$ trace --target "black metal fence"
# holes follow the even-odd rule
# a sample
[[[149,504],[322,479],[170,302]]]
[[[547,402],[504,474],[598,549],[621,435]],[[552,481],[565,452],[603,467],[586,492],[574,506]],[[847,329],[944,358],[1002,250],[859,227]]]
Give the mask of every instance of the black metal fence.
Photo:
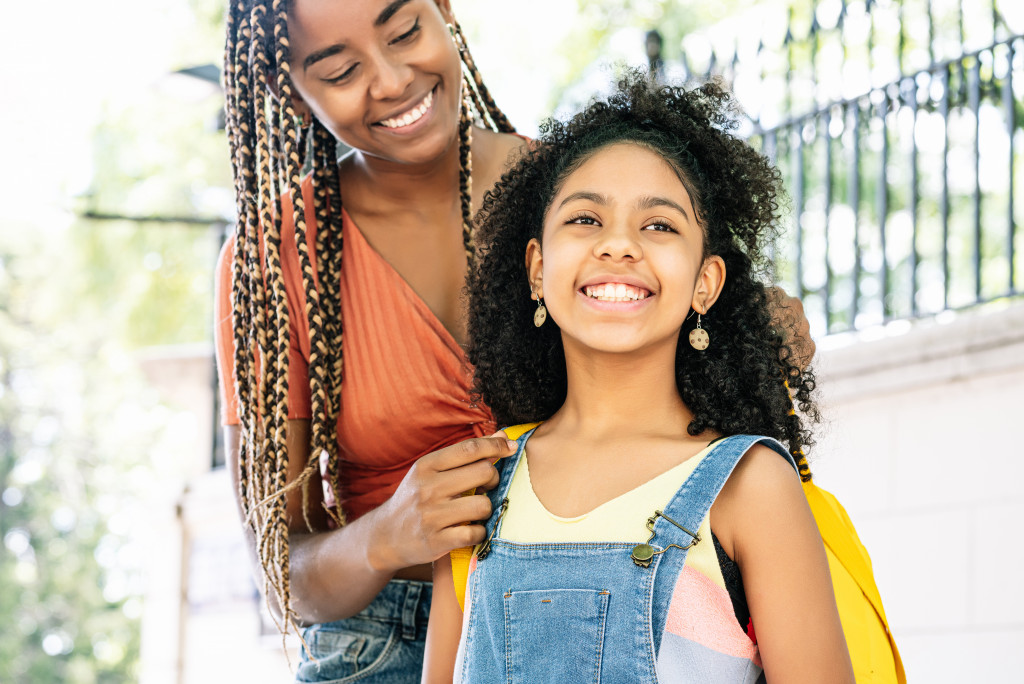
[[[964,2],[811,0],[791,4],[782,22],[778,9],[758,10],[714,28],[683,50],[686,75],[720,75],[730,84],[750,117],[750,136],[776,161],[785,178],[792,205],[793,228],[777,257],[780,281],[803,298],[809,319],[818,332],[836,333],[965,307],[1024,293],[1024,235],[1019,197],[1024,180],[1024,6],[1020,0]]]

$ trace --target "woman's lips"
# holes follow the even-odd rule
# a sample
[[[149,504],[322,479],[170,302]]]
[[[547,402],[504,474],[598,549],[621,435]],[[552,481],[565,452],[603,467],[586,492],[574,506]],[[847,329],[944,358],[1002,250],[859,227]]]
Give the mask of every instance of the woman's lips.
[[[376,125],[395,133],[406,133],[418,128],[418,124],[425,121],[433,111],[434,97],[434,91],[432,88],[420,102],[399,115],[378,121]]]

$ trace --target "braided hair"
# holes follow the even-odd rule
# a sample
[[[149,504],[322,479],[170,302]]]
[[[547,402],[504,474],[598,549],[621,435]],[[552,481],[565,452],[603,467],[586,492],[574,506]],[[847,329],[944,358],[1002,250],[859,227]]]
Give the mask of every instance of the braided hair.
[[[340,275],[342,260],[342,206],[334,136],[318,121],[302,122],[296,114],[296,97],[289,64],[288,0],[229,0],[224,75],[227,132],[233,168],[237,215],[232,280],[234,375],[241,425],[239,494],[246,519],[255,535],[257,556],[263,569],[264,595],[276,597],[282,613],[278,628],[283,632],[296,625],[296,615],[290,605],[289,521],[286,514],[286,494],[296,489],[301,491],[306,526],[312,528],[308,515],[308,486],[325,453],[324,478],[339,502],[341,475],[336,434],[343,366],[343,326],[340,301]],[[461,29],[455,23],[449,27],[461,57],[463,100],[459,126],[460,162],[459,188],[464,245],[470,265],[474,261],[471,203],[471,127],[475,120],[500,133],[515,130],[494,102],[473,61]],[[309,381],[312,415],[309,457],[299,476],[286,482],[288,404],[289,316],[306,316],[310,335]],[[306,310],[289,312],[282,271],[280,218],[284,199],[289,196]],[[310,165],[316,236],[314,253],[310,253],[301,174]],[[345,514],[340,504],[327,511],[338,526],[345,525]]]

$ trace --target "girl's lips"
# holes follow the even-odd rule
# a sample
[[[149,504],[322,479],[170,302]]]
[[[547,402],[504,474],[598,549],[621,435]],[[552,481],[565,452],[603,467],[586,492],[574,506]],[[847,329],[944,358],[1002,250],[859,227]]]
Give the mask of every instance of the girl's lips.
[[[629,313],[639,311],[648,305],[656,296],[653,292],[642,299],[635,300],[615,301],[603,300],[588,296],[583,291],[578,290],[577,295],[583,302],[584,305],[589,307],[594,310],[602,312]]]
[[[426,111],[421,114],[418,119],[407,124],[395,127],[388,126],[382,121],[373,124],[373,128],[379,132],[384,132],[395,135],[409,135],[414,134],[426,126],[432,120],[436,107],[438,96],[438,86],[435,86],[422,101],[400,116],[385,121],[399,121],[421,108],[422,104],[428,104]]]

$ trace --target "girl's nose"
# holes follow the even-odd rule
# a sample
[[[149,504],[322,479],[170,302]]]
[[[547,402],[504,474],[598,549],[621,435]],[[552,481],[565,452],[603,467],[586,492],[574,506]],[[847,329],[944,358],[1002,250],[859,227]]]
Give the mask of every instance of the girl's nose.
[[[370,94],[374,99],[383,100],[400,99],[406,92],[413,79],[413,72],[409,65],[397,60],[392,60],[383,55],[377,60],[375,76],[371,82],[370,89]]]
[[[619,228],[610,226],[601,232],[595,244],[594,254],[597,258],[610,258],[617,261],[624,260],[637,260],[643,257],[642,249],[633,231],[626,228]]]

